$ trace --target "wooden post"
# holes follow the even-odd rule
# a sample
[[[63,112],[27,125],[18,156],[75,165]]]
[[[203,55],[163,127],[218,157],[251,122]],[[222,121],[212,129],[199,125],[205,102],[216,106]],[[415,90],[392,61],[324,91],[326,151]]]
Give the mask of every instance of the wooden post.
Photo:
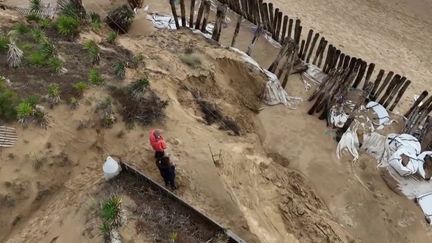
[[[283,18],[283,24],[282,28],[281,39],[280,39],[282,43],[285,39],[287,30],[288,21],[288,17],[286,14]]]
[[[189,27],[191,28],[195,27],[193,26],[194,24],[193,25],[194,21],[194,14],[195,0],[191,0],[190,10],[190,14]]]
[[[178,17],[175,6],[175,0],[170,0],[171,9],[175,23],[176,27],[176,29],[179,29],[180,27],[178,20]]]
[[[235,45],[236,39],[238,35],[240,27],[242,21],[242,17],[243,16],[239,15],[238,16],[237,22],[235,30],[231,44],[231,47],[234,47]]]
[[[313,64],[316,65],[316,63],[321,52],[322,51],[325,39],[324,37],[321,37],[319,44],[316,51],[315,56],[313,60]]]
[[[274,18],[272,24],[272,28],[273,30],[272,35],[273,39],[275,38],[277,29],[278,18],[279,12],[279,8],[276,8],[274,14]]]
[[[322,60],[324,55],[325,49],[327,45],[328,41],[326,40],[324,40],[323,47],[320,53],[317,66],[320,67],[321,67]]]
[[[339,57],[339,58],[337,66],[337,70],[338,69],[342,68],[342,66],[344,62],[345,58],[345,54],[343,53],[341,53]]]
[[[403,78],[400,78],[391,91],[389,97],[385,101],[383,105],[386,109],[389,106],[394,97],[398,92],[401,87],[405,81],[406,79],[406,77],[401,77]]]
[[[307,52],[308,52],[309,46],[312,38],[313,32],[313,31],[311,28],[308,33],[307,39],[306,41],[304,50],[300,53],[301,55],[301,59],[304,60],[305,60]]]
[[[215,26],[213,32],[212,39],[218,42],[219,42],[222,28],[222,23],[226,15],[227,7],[225,4],[223,5],[219,5],[217,9],[216,19]]]
[[[363,78],[367,65],[367,63],[366,62],[362,60],[360,64],[360,67],[358,75],[355,80],[352,86],[353,88],[357,88]]]
[[[365,89],[366,88],[366,84],[370,81],[370,79],[375,67],[375,64],[374,63],[370,63],[366,74],[365,81],[365,82],[362,89]]]
[[[323,68],[323,72],[328,73],[329,69],[328,66],[329,68],[329,63],[333,55],[333,53],[335,49],[332,44],[330,44],[328,50],[327,48],[327,53]]]
[[[307,53],[306,63],[309,63],[314,49],[317,41],[319,37],[319,33],[315,33],[314,37],[312,41],[311,47],[308,54]]]
[[[182,25],[183,27],[187,27],[186,22],[186,13],[184,0],[180,0],[181,14]]]
[[[301,32],[302,26],[300,25],[301,23],[300,19],[296,19],[295,25],[295,29],[294,38],[296,44],[299,45],[300,43]]]
[[[301,57],[301,53],[304,51],[305,41],[306,40],[302,40],[300,45],[300,49],[298,54],[299,58]]]
[[[391,70],[387,75],[382,84],[379,88],[377,92],[372,98],[375,102],[376,101],[387,86],[392,78],[394,73]]]
[[[283,37],[281,40],[280,35],[281,31],[282,19],[283,13],[282,12],[278,12],[276,23],[275,40],[281,42],[283,41]]]
[[[262,26],[257,26],[257,28],[254,34],[254,36],[250,45],[248,46],[246,54],[250,56],[252,52],[252,50],[254,46],[262,32]]]
[[[400,100],[403,95],[410,84],[412,82],[409,80],[407,80],[403,85],[401,89],[399,91],[394,102],[389,109],[391,111],[393,111],[395,107],[396,107]]]
[[[263,3],[261,7],[262,8],[261,13],[262,13],[264,26],[267,31],[270,32],[270,26],[269,21],[270,23],[268,12],[269,12],[268,10],[267,3]]]
[[[336,67],[337,61],[338,60],[341,53],[341,51],[337,49],[336,50],[331,61],[330,69],[332,69]]]
[[[423,91],[420,95],[415,101],[414,103],[409,110],[404,116],[407,117],[409,117],[416,107],[418,107],[421,102],[428,96],[428,92],[426,91],[427,90]]]
[[[263,0],[258,0],[257,4],[256,8],[257,6],[257,9],[259,17],[259,21],[263,27],[265,27],[266,30],[265,23],[264,14],[262,10]]]
[[[288,30],[287,36],[290,38],[294,39],[292,35],[293,23],[293,19],[289,19]]]
[[[381,69],[378,74],[376,79],[374,83],[373,89],[371,93],[371,97],[375,97],[375,93],[377,90],[379,86],[384,75],[384,71],[385,70]]]
[[[396,74],[393,78],[381,99],[380,99],[378,103],[383,104],[387,99],[393,89],[397,84],[401,78],[402,77],[398,74]]]
[[[204,0],[205,7],[204,5],[204,7],[203,20],[201,28],[201,32],[206,33],[206,28],[208,20],[211,4],[210,0]]]
[[[200,29],[201,21],[205,6],[205,5],[204,1],[201,1],[197,16],[197,18],[195,24],[195,29]]]
[[[271,3],[268,3],[268,14],[269,18],[270,30],[269,30],[273,35],[274,31],[273,25],[274,21],[274,14],[273,3],[269,2]]]
[[[291,72],[291,70],[293,66],[296,62],[298,58],[297,55],[297,48],[294,48],[294,49],[290,54],[288,57],[288,64],[286,70],[285,76],[282,83],[282,87],[285,89],[286,86]]]
[[[345,55],[345,57],[343,63],[342,68],[345,69],[347,68],[351,59],[352,58],[348,55]]]

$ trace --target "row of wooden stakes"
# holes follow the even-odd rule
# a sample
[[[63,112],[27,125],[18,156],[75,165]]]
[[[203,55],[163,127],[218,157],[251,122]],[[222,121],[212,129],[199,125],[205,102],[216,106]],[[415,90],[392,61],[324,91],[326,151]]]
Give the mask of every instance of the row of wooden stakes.
[[[257,26],[253,39],[246,52],[249,56],[259,36],[265,31],[271,35],[273,39],[279,42],[282,46],[278,54],[268,70],[276,74],[282,82],[282,87],[286,86],[290,74],[304,70],[305,66],[299,63],[313,64],[329,75],[329,79],[325,83],[331,87],[322,84],[319,88],[321,95],[330,89],[332,95],[340,94],[341,85],[348,88],[361,89],[367,93],[367,99],[378,102],[391,111],[396,107],[411,83],[407,78],[392,71],[379,70],[375,78],[372,78],[375,70],[375,64],[367,62],[360,58],[354,57],[344,53],[319,33],[311,29],[307,33],[306,38],[302,38],[302,26],[299,18],[291,18],[276,7],[271,2],[267,3],[262,0],[219,0],[220,3],[217,8],[215,25],[212,37],[215,41],[219,41],[222,24],[225,18],[228,7],[238,15],[235,31],[231,42],[231,46],[235,45],[240,26],[244,18]],[[181,27],[176,13],[175,0],[170,0],[171,7],[177,28],[184,27],[194,28],[205,32],[208,24],[211,4],[211,0],[202,0],[198,9],[198,13],[195,20],[194,15],[196,0],[190,0],[189,25],[187,27],[185,0],[180,0]],[[425,120],[428,114],[428,106],[418,107],[419,103],[428,95],[425,90],[407,114],[416,117],[416,122],[411,123],[411,132],[417,129]],[[311,114],[324,110],[320,117],[323,118],[327,110],[323,104],[328,104],[328,100],[334,100],[335,96],[319,99],[319,95],[315,94],[312,98],[318,98],[309,112]],[[432,98],[430,98],[431,108],[432,110]]]

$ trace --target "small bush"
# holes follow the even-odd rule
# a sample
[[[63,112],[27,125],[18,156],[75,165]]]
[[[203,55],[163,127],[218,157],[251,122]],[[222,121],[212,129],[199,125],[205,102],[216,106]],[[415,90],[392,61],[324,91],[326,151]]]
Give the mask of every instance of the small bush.
[[[75,109],[79,106],[79,102],[78,101],[75,97],[71,97],[69,101],[69,104],[71,109]]]
[[[55,46],[51,43],[48,41],[44,41],[39,47],[40,53],[43,55],[45,59],[47,59],[54,56],[56,52]]]
[[[89,55],[89,56],[94,64],[97,63],[99,63],[100,59],[100,49],[96,42],[92,40],[89,40],[85,42],[84,47],[87,51]]]
[[[145,77],[134,82],[129,86],[130,92],[133,96],[138,96],[142,94],[149,86],[149,82]]]
[[[31,30],[23,23],[18,23],[12,28],[17,32],[15,33],[21,34],[25,34],[29,32]]]
[[[53,106],[59,103],[61,99],[60,98],[60,88],[58,84],[54,83],[48,86],[48,100],[51,106]]]
[[[135,16],[133,11],[126,5],[123,5],[109,12],[105,20],[109,27],[115,31],[122,34],[127,33],[127,32],[129,28],[132,23]]]
[[[100,29],[102,25],[102,21],[100,15],[96,14],[98,13],[91,12],[89,15],[90,20],[90,24],[91,26],[94,30],[98,30]]]
[[[6,53],[8,49],[9,40],[7,36],[0,32],[0,53]]]
[[[16,109],[15,109],[19,102],[18,97],[13,91],[8,89],[3,78],[0,78],[0,120],[6,121],[10,121],[15,120],[17,115],[16,113]]]
[[[12,43],[8,44],[7,60],[10,67],[16,68],[20,66],[22,61],[23,53],[14,42],[10,42]]]
[[[29,119],[33,116],[34,112],[34,108],[33,107],[30,103],[26,101],[22,101],[22,102],[18,104],[17,109],[16,107],[18,121],[21,123],[25,123],[29,121]]]
[[[73,84],[73,88],[76,90],[80,97],[81,96],[82,96],[84,92],[88,87],[88,85],[84,82],[80,81],[82,82],[78,82]]]
[[[40,51],[36,51],[32,53],[31,53],[29,57],[28,58],[28,62],[32,65],[39,66],[43,66],[45,63],[45,57]]]
[[[96,111],[97,111],[100,118],[101,124],[103,127],[107,128],[112,127],[116,120],[116,118],[114,114],[112,103],[112,101],[110,97],[108,97],[103,101],[98,103],[96,107]]]
[[[53,26],[53,23],[51,19],[47,18],[41,18],[39,21],[39,26],[43,29],[47,29]]]
[[[114,44],[118,36],[118,33],[114,31],[113,31],[109,32],[109,33],[107,37],[107,42],[111,44]]]
[[[62,68],[63,63],[59,58],[55,57],[52,57],[48,59],[47,64],[52,71],[56,73],[60,72]]]
[[[61,16],[62,15],[73,17],[79,19],[81,19],[85,17],[85,10],[83,7],[76,4],[73,1],[69,0],[59,0],[57,1]]]
[[[34,21],[35,22],[39,22],[41,18],[39,14],[38,13],[34,13],[30,12],[29,13],[26,17],[27,21],[30,22]]]
[[[111,226],[114,226],[118,224],[120,222],[118,222],[120,214],[121,198],[118,196],[113,196],[110,198],[103,203],[102,202],[100,215],[103,222],[107,223]]]
[[[59,33],[64,36],[71,37],[75,36],[79,31],[79,27],[80,23],[78,19],[74,17],[63,15],[61,16],[59,16],[56,22],[56,26]]]
[[[30,9],[29,14],[37,16],[41,13],[42,9],[42,7],[41,0],[30,0]]]
[[[44,32],[39,28],[35,28],[31,30],[31,33],[32,37],[36,42],[41,43],[46,42],[48,38],[46,36]]]
[[[125,77],[126,72],[125,65],[121,62],[120,62],[115,65],[115,75],[121,80],[123,80]]]
[[[95,85],[99,85],[103,84],[104,81],[100,74],[98,70],[94,69],[91,69],[89,72],[89,77],[88,75],[89,81],[90,83]]]

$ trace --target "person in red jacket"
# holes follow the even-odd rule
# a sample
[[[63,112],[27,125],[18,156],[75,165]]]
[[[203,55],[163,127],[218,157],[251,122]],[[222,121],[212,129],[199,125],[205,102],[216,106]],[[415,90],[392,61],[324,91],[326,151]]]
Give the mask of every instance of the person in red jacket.
[[[159,162],[164,155],[165,157],[165,151],[167,148],[166,142],[162,136],[162,131],[158,129],[152,129],[150,133],[150,137],[149,138],[152,148],[155,152],[155,156],[156,162]]]

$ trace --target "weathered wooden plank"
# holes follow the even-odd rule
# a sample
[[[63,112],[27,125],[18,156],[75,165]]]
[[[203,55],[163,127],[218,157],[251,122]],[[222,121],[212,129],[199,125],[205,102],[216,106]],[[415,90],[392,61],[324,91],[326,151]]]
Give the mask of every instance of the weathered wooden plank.
[[[388,87],[385,92],[383,96],[381,98],[378,103],[383,104],[387,99],[393,89],[399,81],[401,78],[402,77],[398,74],[396,74],[393,78],[391,82],[389,83]]]
[[[323,37],[321,37],[319,44],[316,51],[315,56],[313,60],[313,64],[316,65],[316,63],[322,50],[323,50],[324,42],[325,42],[325,38]]]
[[[404,93],[405,93],[408,87],[411,83],[410,79],[409,81],[408,79],[403,85],[401,89],[399,91],[393,104],[390,106],[389,110],[392,111],[393,111],[395,107],[396,107]]]
[[[234,34],[232,39],[231,46],[232,47],[234,47],[236,42],[236,39],[238,35],[241,23],[243,18],[242,15],[238,15],[237,21]]]
[[[287,30],[288,20],[289,19],[287,15],[286,14],[283,18],[283,24],[282,29],[280,42],[283,42],[286,37]]]
[[[201,23],[201,21],[203,14],[205,6],[205,5],[204,1],[201,1],[197,15],[197,18],[195,24],[195,29],[200,29]]]
[[[180,27],[178,20],[178,17],[175,6],[175,0],[170,0],[170,3],[171,9],[175,23],[176,27],[176,29],[179,29]]]
[[[278,12],[277,16],[276,25],[276,29],[274,38],[276,41],[280,41],[281,40],[280,37],[282,21],[282,16],[283,16],[282,12]]]
[[[301,32],[302,28],[300,19],[296,19],[295,24],[295,28],[294,39],[296,44],[299,45],[300,43]]]
[[[364,74],[366,70],[367,64],[365,61],[361,60],[360,67],[358,75],[355,80],[352,86],[353,88],[357,88],[363,78]]]
[[[308,33],[307,39],[305,45],[304,50],[300,52],[301,58],[303,60],[307,59],[306,58],[306,54],[308,53],[309,46],[312,38],[313,32],[313,31],[311,28]]]
[[[327,40],[324,40],[323,47],[321,51],[318,59],[318,63],[317,66],[320,67],[321,67],[321,65],[323,58],[325,50],[327,46],[328,42]]]
[[[371,97],[375,97],[375,94],[379,86],[384,75],[385,70],[381,69],[378,74],[376,79],[374,83],[373,89],[371,93]]]
[[[415,101],[414,103],[404,116],[407,118],[411,115],[411,114],[419,105],[428,95],[429,94],[428,91],[424,90],[420,95]]]
[[[201,32],[205,33],[206,32],[206,28],[209,16],[211,4],[210,0],[205,0],[204,3],[205,3],[204,7],[203,20],[201,28]]]
[[[186,22],[186,15],[185,4],[184,0],[180,0],[181,16],[182,23],[182,27],[187,27]]]
[[[287,36],[290,38],[294,39],[293,35],[292,37],[293,27],[293,19],[289,19],[288,30]]]
[[[310,61],[310,59],[312,55],[317,41],[319,37],[319,33],[315,33],[314,37],[312,41],[311,47],[308,54],[307,53],[306,63],[309,63]]]
[[[387,75],[382,84],[378,89],[378,90],[374,96],[373,95],[372,100],[376,101],[387,86],[391,80],[394,74],[394,72],[390,71]]]

